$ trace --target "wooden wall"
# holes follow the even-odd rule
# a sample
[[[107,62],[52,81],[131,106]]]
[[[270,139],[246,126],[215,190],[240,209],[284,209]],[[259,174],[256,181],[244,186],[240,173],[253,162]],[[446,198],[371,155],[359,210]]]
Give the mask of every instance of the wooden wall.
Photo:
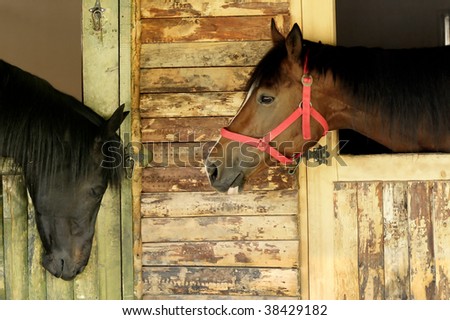
[[[450,299],[450,288],[449,276],[450,272],[450,234],[449,230],[450,214],[450,180],[439,181],[335,182],[334,187],[334,214],[336,221],[335,250],[336,299]]]
[[[236,113],[245,96],[244,87],[252,69],[270,47],[270,21],[273,17],[285,33],[290,29],[289,0],[270,1],[157,1],[141,0],[140,100],[141,128],[142,140],[154,154],[154,159],[142,173],[141,218],[143,295],[146,299],[241,297],[297,297],[299,293],[298,255],[297,194],[295,177],[289,176],[282,168],[272,168],[256,177],[247,185],[245,193],[238,195],[219,194],[210,187],[203,165],[203,160],[209,149],[219,137],[219,131]]]

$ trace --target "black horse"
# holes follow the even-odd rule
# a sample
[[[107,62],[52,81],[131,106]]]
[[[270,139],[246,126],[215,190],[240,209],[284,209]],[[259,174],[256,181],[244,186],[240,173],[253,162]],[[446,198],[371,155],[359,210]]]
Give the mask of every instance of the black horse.
[[[36,211],[36,222],[45,252],[42,261],[43,266],[52,274],[65,280],[71,280],[84,269],[89,259],[95,228],[95,222],[102,198],[108,184],[115,186],[119,185],[123,169],[123,154],[119,136],[115,134],[128,112],[123,112],[124,106],[120,106],[107,121],[74,98],[55,89],[47,82],[5,62],[0,60],[0,156],[13,158],[17,166],[21,168]]]

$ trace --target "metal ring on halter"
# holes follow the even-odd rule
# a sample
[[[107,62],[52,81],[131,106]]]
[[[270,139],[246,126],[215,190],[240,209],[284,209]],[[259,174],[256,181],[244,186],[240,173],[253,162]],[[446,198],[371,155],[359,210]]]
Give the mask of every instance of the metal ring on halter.
[[[301,79],[302,85],[307,87],[311,87],[313,83],[313,77],[309,74],[303,74],[302,78]]]
[[[298,108],[300,108],[300,110],[303,106],[303,102],[302,100],[299,104]],[[313,105],[311,101],[309,104],[310,104],[310,107],[314,106]]]

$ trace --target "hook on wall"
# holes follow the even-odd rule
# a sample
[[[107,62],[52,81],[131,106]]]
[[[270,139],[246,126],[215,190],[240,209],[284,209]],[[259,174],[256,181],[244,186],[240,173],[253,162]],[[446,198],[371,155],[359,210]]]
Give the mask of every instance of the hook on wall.
[[[90,8],[89,11],[91,12],[92,16],[93,25],[94,31],[100,31],[102,28],[101,21],[102,17],[102,13],[105,12],[106,9],[101,7],[101,5],[100,0],[96,0],[94,7]]]

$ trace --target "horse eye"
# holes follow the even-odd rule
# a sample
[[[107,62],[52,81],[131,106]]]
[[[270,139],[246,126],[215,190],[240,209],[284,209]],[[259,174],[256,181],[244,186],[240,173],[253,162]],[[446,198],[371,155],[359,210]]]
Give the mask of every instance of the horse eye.
[[[259,102],[264,105],[268,105],[272,104],[275,99],[275,98],[271,96],[261,95],[259,98]]]

